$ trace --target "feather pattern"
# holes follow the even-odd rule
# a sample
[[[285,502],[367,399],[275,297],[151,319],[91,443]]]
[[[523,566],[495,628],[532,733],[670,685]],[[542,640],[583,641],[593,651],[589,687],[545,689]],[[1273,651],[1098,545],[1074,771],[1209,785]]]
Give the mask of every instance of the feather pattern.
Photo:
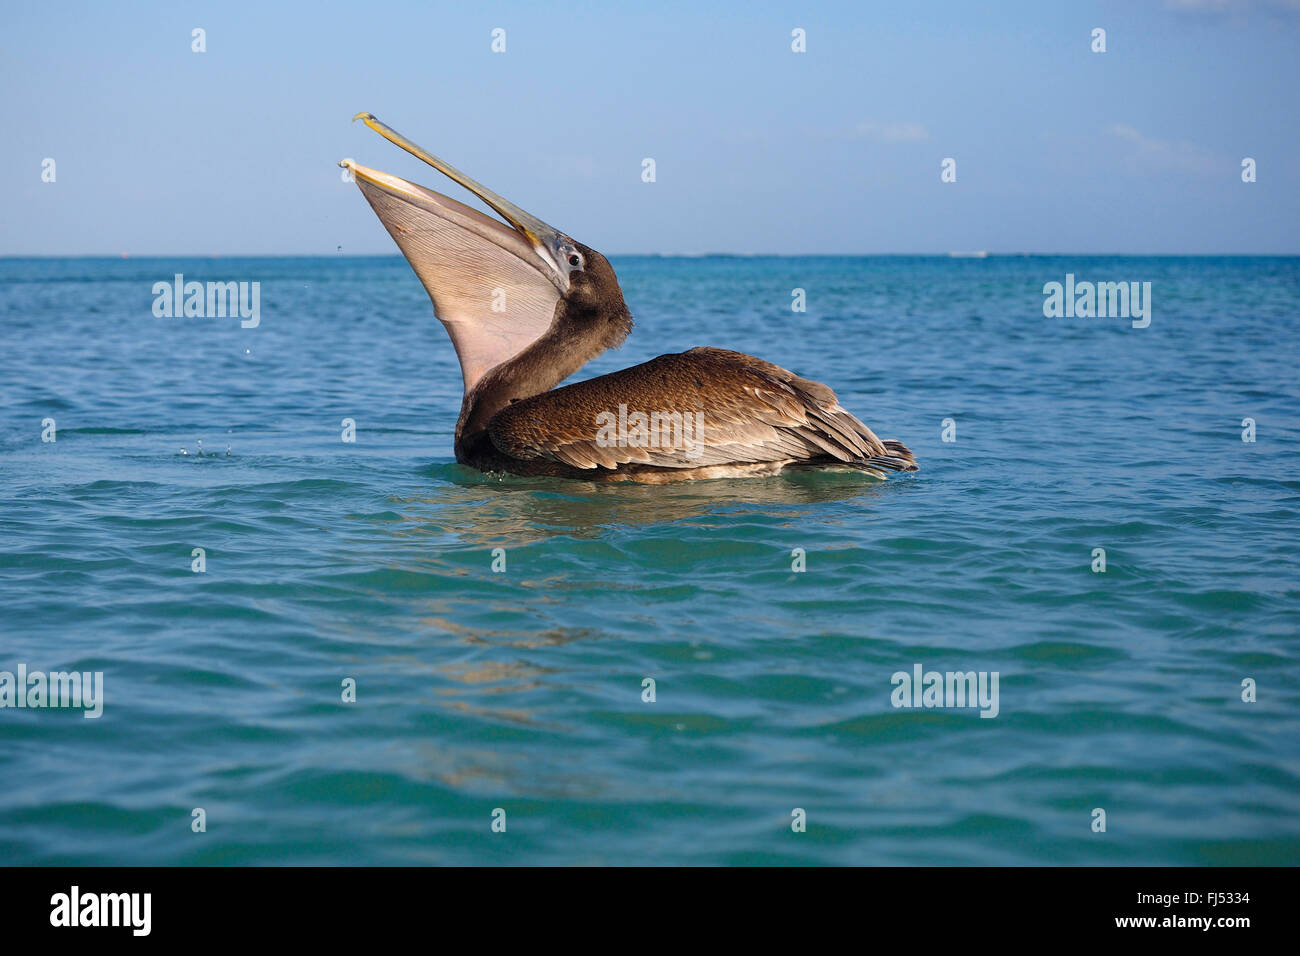
[[[488,423],[488,437],[499,452],[514,459],[551,461],[582,470],[690,470],[729,465],[773,464],[782,466],[838,463],[882,475],[886,471],[916,471],[911,452],[898,442],[882,442],[865,424],[840,406],[833,391],[822,383],[805,379],[781,367],[746,354],[715,348],[696,348],[686,352],[664,355],[641,365],[523,399],[496,414]]]

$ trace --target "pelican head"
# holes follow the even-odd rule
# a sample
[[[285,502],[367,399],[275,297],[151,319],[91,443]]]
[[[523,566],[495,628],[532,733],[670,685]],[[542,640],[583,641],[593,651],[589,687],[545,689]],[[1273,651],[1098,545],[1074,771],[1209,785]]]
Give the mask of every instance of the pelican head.
[[[632,325],[614,270],[603,255],[550,226],[402,136],[368,112],[357,115],[367,126],[472,192],[504,219],[504,223],[424,186],[345,160],[339,164],[350,169],[359,188],[403,253],[430,296],[437,317],[447,329],[459,358],[467,395],[491,372],[548,338],[557,373],[565,378],[593,355],[622,343]],[[576,354],[582,358],[569,369]]]

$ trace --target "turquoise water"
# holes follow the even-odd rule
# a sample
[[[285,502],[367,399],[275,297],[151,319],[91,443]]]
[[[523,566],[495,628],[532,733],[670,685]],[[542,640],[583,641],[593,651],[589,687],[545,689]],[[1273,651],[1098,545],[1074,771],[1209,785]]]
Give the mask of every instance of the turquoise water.
[[[742,349],[823,381],[883,436],[906,441],[923,470],[882,484],[854,475],[807,475],[665,487],[603,486],[481,477],[450,457],[461,386],[452,349],[402,259],[342,259],[0,260],[0,669],[103,671],[103,717],[67,710],[0,709],[0,862],[45,864],[414,863],[947,863],[1290,864],[1300,859],[1300,561],[1297,557],[1300,259],[1018,258],[615,259],[638,326],[626,346],[583,370],[588,376],[701,344]],[[1042,285],[1065,278],[1152,282],[1152,321],[1044,318]],[[259,327],[224,318],[155,318],[152,283],[185,279],[261,282]],[[999,710],[893,708],[892,674],[924,670],[998,672]],[[793,288],[806,289],[808,312],[790,312]],[[356,420],[356,443],[341,441],[342,419]],[[807,832],[791,832],[793,809],[806,810]],[[207,832],[191,832],[193,809],[206,811]],[[1093,808],[1106,810],[1106,833],[1092,832]],[[1242,419],[1256,420],[1256,442],[1242,442]],[[205,548],[206,571],[191,571],[192,549]],[[341,701],[344,679],[356,680],[356,703]],[[506,811],[506,832],[491,832],[494,808]],[[1093,573],[1093,549],[1106,549],[1106,572]],[[55,419],[56,442],[41,441],[43,419]],[[1244,679],[1256,681],[1256,703],[1241,701]]]

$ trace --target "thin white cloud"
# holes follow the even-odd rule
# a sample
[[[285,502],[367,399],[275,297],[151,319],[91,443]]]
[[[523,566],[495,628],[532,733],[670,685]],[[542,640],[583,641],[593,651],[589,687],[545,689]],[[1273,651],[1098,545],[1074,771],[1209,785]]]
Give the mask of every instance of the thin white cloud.
[[[1207,174],[1223,168],[1223,164],[1204,148],[1190,142],[1163,140],[1145,135],[1133,127],[1125,124],[1113,124],[1106,132],[1128,145],[1127,157],[1137,164],[1152,168]]]
[[[1244,13],[1256,11],[1283,11],[1300,14],[1300,0],[1164,0],[1164,6],[1167,10],[1184,13]]]
[[[924,142],[931,139],[931,133],[922,125],[914,122],[892,123],[865,122],[858,124],[854,131],[856,136],[885,144],[913,143]]]
[[[1166,9],[1182,12],[1186,11],[1197,12],[1218,12],[1244,8],[1247,4],[1246,0],[1165,0],[1164,5]]]

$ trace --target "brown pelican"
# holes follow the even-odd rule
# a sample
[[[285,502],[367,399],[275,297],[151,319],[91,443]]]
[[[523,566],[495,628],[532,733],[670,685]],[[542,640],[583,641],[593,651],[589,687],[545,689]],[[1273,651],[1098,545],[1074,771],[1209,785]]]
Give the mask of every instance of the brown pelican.
[[[423,186],[344,160],[358,186],[424,285],[459,357],[465,392],[454,439],[457,460],[482,471],[598,480],[667,481],[773,474],[787,468],[850,468],[882,478],[888,471],[917,471],[911,451],[897,441],[883,441],[839,403],[831,388],[744,353],[705,347],[660,356],[641,365],[556,389],[594,356],[621,345],[634,325],[613,268],[603,255],[537,219],[397,133],[367,112],[355,118],[477,195],[510,226]]]

